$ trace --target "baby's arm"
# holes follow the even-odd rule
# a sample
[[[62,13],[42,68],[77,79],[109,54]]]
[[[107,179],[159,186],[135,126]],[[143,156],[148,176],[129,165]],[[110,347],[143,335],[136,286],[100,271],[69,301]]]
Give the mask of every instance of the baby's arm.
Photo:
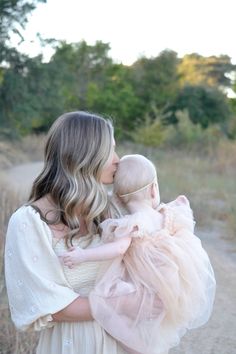
[[[114,240],[113,242],[107,243],[97,247],[84,249],[77,247],[72,247],[68,252],[64,253],[61,257],[64,264],[70,268],[73,268],[77,264],[84,262],[93,261],[99,261],[112,259],[119,256],[124,254],[128,248],[131,242],[131,237],[124,237]]]

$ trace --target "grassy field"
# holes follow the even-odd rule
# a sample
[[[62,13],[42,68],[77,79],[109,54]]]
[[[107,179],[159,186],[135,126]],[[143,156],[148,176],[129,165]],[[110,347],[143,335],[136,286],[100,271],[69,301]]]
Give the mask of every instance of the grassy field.
[[[206,230],[213,230],[217,228],[221,228],[223,237],[232,240],[236,240],[236,183],[235,179],[236,173],[236,143],[221,142],[207,153],[181,149],[179,150],[145,148],[145,147],[128,143],[119,144],[118,151],[120,156],[131,153],[139,153],[144,155],[151,159],[156,165],[159,181],[162,202],[166,202],[174,198],[180,194],[185,194],[189,199],[192,206],[197,224],[197,228]],[[1,319],[0,334],[0,354],[29,354],[34,352],[37,334],[20,334],[16,332],[10,320],[6,300],[4,282],[3,256],[5,231],[10,214],[23,202],[22,197],[18,195],[4,182],[0,180],[0,205],[1,209],[0,216],[0,276],[0,312]],[[41,143],[42,139],[38,143],[31,139],[27,138],[27,143],[18,144],[15,148],[11,143],[8,149],[8,156],[4,151],[4,146],[0,145],[0,164],[3,169],[9,168],[17,162],[22,163],[28,161],[33,161],[40,160],[42,156]]]
[[[136,145],[126,144],[120,148],[120,155],[131,153],[139,153],[144,155],[151,159],[156,165],[162,202],[166,202],[175,198],[180,194],[184,194],[189,198],[195,217],[198,227],[211,228],[220,226],[225,228],[227,238],[236,238],[236,181],[234,176],[236,176],[236,143],[222,142],[215,149],[208,153],[199,153],[195,151],[154,149]]]

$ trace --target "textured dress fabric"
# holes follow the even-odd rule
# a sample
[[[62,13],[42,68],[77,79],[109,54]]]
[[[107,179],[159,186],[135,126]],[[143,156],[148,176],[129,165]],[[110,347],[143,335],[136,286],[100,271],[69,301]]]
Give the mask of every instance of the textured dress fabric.
[[[171,348],[179,344],[180,338],[185,334],[186,330],[198,327],[206,323],[212,311],[215,293],[215,279],[213,270],[207,254],[203,248],[200,239],[194,235],[194,223],[191,209],[188,202],[182,203],[177,200],[160,207],[159,211],[163,214],[164,223],[159,230],[154,230],[148,214],[139,212],[120,219],[107,219],[101,225],[103,231],[102,238],[104,242],[111,242],[115,239],[130,235],[132,239],[131,244],[124,256],[114,260],[100,279],[95,288],[90,294],[90,300],[93,316],[100,325],[123,345],[128,353],[157,354],[167,352]]]
[[[67,322],[57,323],[52,321],[52,314],[65,308],[79,296],[87,296],[94,286],[95,281],[105,264],[104,262],[90,262],[79,265],[72,269],[65,268],[59,261],[58,255],[67,250],[64,241],[53,238],[51,231],[47,224],[41,220],[40,215],[30,206],[22,206],[11,217],[7,231],[5,253],[5,276],[11,314],[15,326],[20,330],[40,330],[40,337],[37,349],[37,354],[123,354],[127,353],[96,321],[78,322]],[[89,235],[76,240],[76,244],[82,248],[98,246],[102,241],[99,235]]]

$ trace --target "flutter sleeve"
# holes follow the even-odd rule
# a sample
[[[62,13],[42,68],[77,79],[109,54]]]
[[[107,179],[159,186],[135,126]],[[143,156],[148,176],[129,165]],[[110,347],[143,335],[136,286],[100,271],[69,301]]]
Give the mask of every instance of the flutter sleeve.
[[[117,219],[110,219],[112,218],[107,219],[100,224],[100,227],[102,231],[102,238],[103,242],[111,242],[115,240],[116,239],[124,237],[142,237],[143,233],[141,223],[142,218],[137,217],[137,213],[136,212],[135,216],[131,215],[127,215],[121,218]]]
[[[187,230],[193,233],[194,231],[195,223],[192,210],[190,206],[190,204],[188,200],[184,195],[179,195],[175,200],[170,202],[170,203],[165,204],[165,205],[167,209],[165,215],[166,213],[166,221],[165,219],[166,227],[170,230],[172,234],[176,233],[182,230]]]
[[[67,306],[79,296],[71,287],[67,281],[58,258],[54,252],[52,245],[52,238],[51,231],[46,223],[42,221],[39,214],[31,206],[23,206],[14,213],[10,219],[6,236],[5,257],[5,277],[10,309],[12,320],[17,328],[21,330],[33,329],[34,330],[40,330],[45,327],[53,327],[52,314],[61,310]]]

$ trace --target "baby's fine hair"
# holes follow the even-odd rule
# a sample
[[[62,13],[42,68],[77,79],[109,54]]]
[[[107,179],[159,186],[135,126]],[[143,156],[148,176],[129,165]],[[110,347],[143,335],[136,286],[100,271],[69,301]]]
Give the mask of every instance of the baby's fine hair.
[[[121,158],[114,180],[114,192],[118,197],[122,197],[122,201],[126,203],[127,202],[134,198],[136,199],[142,197],[142,198],[147,196],[147,186],[152,184],[152,182],[157,182],[157,178],[156,169],[153,163],[148,159],[142,155],[136,154],[131,155],[127,155]]]

